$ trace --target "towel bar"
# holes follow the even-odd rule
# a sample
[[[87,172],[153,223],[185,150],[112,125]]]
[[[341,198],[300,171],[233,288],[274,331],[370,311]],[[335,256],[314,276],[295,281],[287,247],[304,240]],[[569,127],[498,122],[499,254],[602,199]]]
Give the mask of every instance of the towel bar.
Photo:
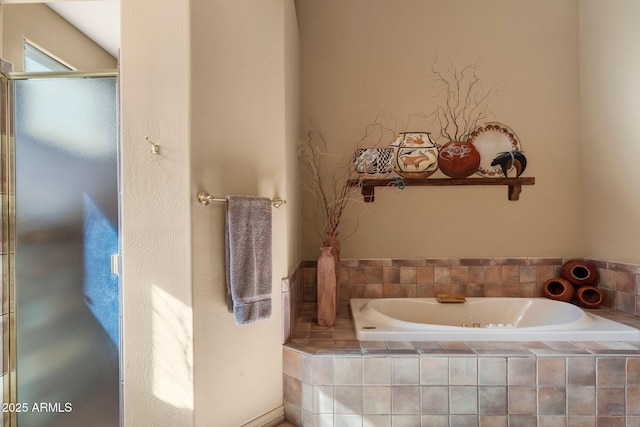
[[[208,206],[212,202],[227,202],[227,198],[217,198],[212,196],[205,192],[202,192],[197,195],[197,199],[199,203],[203,206]],[[272,204],[276,209],[286,204],[285,200],[276,196],[272,198]]]

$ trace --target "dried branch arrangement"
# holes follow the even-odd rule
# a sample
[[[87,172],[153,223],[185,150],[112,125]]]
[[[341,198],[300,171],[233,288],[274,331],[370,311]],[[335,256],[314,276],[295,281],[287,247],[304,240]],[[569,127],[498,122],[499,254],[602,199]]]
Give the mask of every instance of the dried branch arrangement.
[[[488,99],[497,89],[493,87],[485,91],[477,74],[477,64],[469,65],[459,71],[453,64],[445,71],[439,71],[435,66],[437,56],[431,68],[434,80],[443,87],[436,96],[443,99],[432,114],[438,120],[440,127],[440,137],[450,141],[466,141],[481,122],[487,118],[490,112],[488,108]]]
[[[355,175],[355,167],[352,166],[352,161],[348,164],[341,164],[336,156],[327,152],[327,145],[322,135],[315,131],[309,131],[306,139],[300,142],[298,151],[300,160],[307,168],[308,175],[306,180],[302,183],[303,189],[309,192],[315,198],[315,203],[312,207],[313,216],[316,221],[316,230],[322,241],[322,246],[328,246],[338,238],[338,229],[342,221],[345,210],[352,200],[350,196],[352,188],[348,186],[349,179]]]
[[[353,187],[348,181],[355,179],[363,179],[362,174],[356,173],[356,165],[352,157],[342,158],[328,152],[326,140],[318,131],[309,131],[306,139],[300,142],[298,152],[300,161],[307,167],[307,177],[302,183],[303,189],[311,194],[315,202],[310,207],[312,215],[316,223],[316,230],[324,246],[334,244],[338,239],[339,227],[345,223],[345,211],[352,202],[362,203],[360,199],[352,197]],[[357,141],[352,152],[365,145],[369,147],[375,147],[381,144],[387,145],[387,140],[394,132],[382,124],[377,116],[375,121],[367,126],[363,137]],[[357,231],[357,223],[352,225],[348,233],[344,233],[341,237],[342,241]]]

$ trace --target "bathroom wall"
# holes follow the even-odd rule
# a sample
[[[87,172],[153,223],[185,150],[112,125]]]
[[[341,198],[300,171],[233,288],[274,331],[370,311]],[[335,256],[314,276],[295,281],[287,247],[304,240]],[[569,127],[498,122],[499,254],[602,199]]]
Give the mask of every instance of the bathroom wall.
[[[277,196],[287,199],[287,206],[273,210],[273,252],[272,317],[254,324],[238,326],[227,310],[225,300],[224,203],[215,203],[206,208],[194,206],[192,212],[192,261],[194,302],[195,422],[197,426],[239,426],[265,414],[270,419],[282,414],[282,315],[281,282],[300,263],[297,209],[298,201],[295,179],[297,166],[296,145],[299,135],[296,109],[299,103],[297,51],[298,35],[293,1],[246,0],[233,2],[219,0],[191,2],[191,196],[203,191],[223,197],[230,194]]]
[[[3,53],[3,24],[1,23],[3,20],[3,14],[4,16],[3,8],[4,6],[1,2],[0,4],[0,55],[4,54]]]
[[[359,223],[357,232],[343,243],[342,254],[345,258],[412,257],[574,256],[581,253],[583,221],[580,176],[578,53],[578,0],[524,0],[516,2],[506,0],[409,0],[398,2],[379,0],[297,0],[297,6],[301,32],[303,127],[323,132],[330,151],[346,159],[353,153],[355,143],[378,113],[385,109],[386,123],[401,131],[411,113],[430,113],[436,106],[433,96],[439,91],[429,72],[437,53],[437,67],[442,70],[453,64],[459,69],[477,61],[478,73],[486,89],[494,85],[499,89],[489,102],[495,120],[508,125],[517,133],[529,162],[525,175],[536,177],[536,185],[523,187],[519,201],[508,201],[505,187],[441,187],[376,190],[376,202],[371,204],[356,203],[349,211],[352,221],[356,216]],[[318,241],[310,217],[304,229],[304,259],[315,259],[318,255]],[[438,132],[437,128],[413,117],[406,129]]]
[[[620,0],[603,2],[595,0],[582,0],[580,4],[580,124],[580,149],[582,156],[582,181],[584,196],[583,207],[585,227],[584,255],[591,258],[640,264],[640,225],[637,220],[640,215],[640,201],[636,195],[640,175],[637,160],[640,155],[640,123],[637,118],[640,107],[640,83],[635,72],[640,66],[640,28],[636,25],[640,14],[640,3],[633,0]]]
[[[160,9],[154,0],[126,0],[121,5],[122,42],[120,82],[121,88],[122,140],[122,257],[123,291],[123,417],[125,426],[193,426],[194,395],[193,388],[193,327],[191,265],[191,209],[196,209],[194,198],[190,190],[190,65],[189,0],[165,2]],[[145,136],[160,145],[160,155],[152,154]]]
[[[4,5],[3,30],[3,58],[13,63],[15,71],[23,71],[23,39],[27,39],[67,63],[79,70],[114,69],[118,66],[115,58],[83,34],[43,3],[34,3],[32,4],[10,4]]]

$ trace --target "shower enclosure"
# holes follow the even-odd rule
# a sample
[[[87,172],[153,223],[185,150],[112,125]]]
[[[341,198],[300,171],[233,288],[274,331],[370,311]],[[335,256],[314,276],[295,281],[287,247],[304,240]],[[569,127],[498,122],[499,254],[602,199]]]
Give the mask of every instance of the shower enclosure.
[[[119,233],[118,132],[117,84],[115,72],[71,73],[6,73],[2,75],[2,226],[3,356],[4,426],[35,427],[111,427],[120,425],[120,281],[118,273]]]

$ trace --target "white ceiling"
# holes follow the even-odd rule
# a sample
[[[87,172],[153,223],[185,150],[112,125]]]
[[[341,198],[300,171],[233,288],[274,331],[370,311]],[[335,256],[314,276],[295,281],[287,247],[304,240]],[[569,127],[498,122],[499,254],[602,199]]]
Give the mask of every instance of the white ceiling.
[[[54,1],[46,4],[117,59],[120,46],[120,0],[83,0],[81,1]]]

